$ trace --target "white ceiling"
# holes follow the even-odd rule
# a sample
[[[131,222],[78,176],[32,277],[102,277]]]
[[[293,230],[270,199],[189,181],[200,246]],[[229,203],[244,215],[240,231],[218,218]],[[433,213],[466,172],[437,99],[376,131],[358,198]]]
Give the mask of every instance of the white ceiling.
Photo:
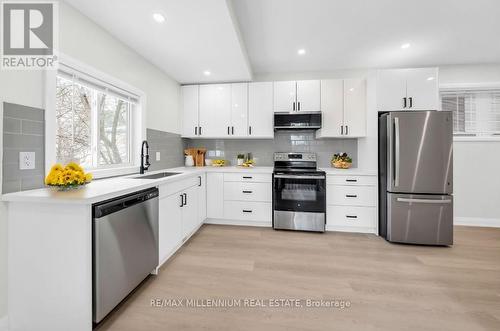
[[[497,38],[500,31],[500,0],[200,0],[65,0],[181,83],[251,80],[252,73],[274,73],[322,71],[341,69],[396,67],[456,64],[500,63],[500,43]],[[159,25],[151,18],[154,12],[161,12],[167,19]],[[296,51],[302,47],[307,53],[299,57]],[[400,45],[410,43],[411,47],[402,50]],[[210,70],[211,76],[202,75],[205,70]]]
[[[476,63],[500,63],[500,0],[274,0],[233,0],[234,9],[248,53],[249,59],[254,73],[320,71],[349,68],[371,68]],[[306,49],[306,54],[300,57],[296,51],[301,48]],[[404,43],[410,43],[411,47],[404,50],[399,47]]]
[[[230,6],[223,0],[82,0],[65,0],[70,4],[147,59],[163,70],[180,83],[220,81],[246,81],[251,80],[251,72],[243,45],[240,41]],[[153,20],[152,15],[157,12],[163,14],[165,18],[164,22],[160,24]],[[207,70],[212,74],[207,77],[202,73]]]

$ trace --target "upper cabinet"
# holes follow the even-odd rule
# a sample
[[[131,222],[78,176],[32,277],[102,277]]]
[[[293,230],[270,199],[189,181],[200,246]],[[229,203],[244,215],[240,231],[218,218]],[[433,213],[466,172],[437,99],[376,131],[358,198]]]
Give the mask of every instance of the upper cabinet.
[[[316,138],[334,137],[339,138],[349,138],[362,137],[366,136],[366,81],[363,79],[334,79],[330,80],[321,80],[321,100],[322,122],[322,128],[316,132]]]
[[[273,85],[270,81],[266,83],[241,83],[182,86],[183,114],[182,136],[189,138],[274,138],[273,123]]]
[[[398,69],[382,70],[378,71],[377,84],[377,111],[383,111],[410,110],[440,110],[439,96],[438,73],[438,68],[415,68],[413,69]]]
[[[248,89],[249,93],[248,106],[248,134],[249,138],[274,138],[273,113],[273,82],[257,82],[255,83],[249,83]]]
[[[306,111],[320,111],[320,104],[321,100],[320,95],[320,86],[321,84],[319,80],[305,80],[303,81],[280,81],[274,82],[274,112],[281,112]]]

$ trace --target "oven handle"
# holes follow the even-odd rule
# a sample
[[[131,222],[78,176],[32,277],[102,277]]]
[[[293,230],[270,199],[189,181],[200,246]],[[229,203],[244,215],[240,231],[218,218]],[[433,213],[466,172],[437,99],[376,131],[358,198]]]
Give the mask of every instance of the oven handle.
[[[293,179],[326,179],[326,176],[316,176],[298,175],[274,175],[274,178],[278,178]]]

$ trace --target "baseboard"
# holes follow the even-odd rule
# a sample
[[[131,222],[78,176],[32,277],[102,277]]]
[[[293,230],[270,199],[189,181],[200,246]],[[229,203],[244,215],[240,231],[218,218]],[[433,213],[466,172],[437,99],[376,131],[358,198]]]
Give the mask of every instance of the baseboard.
[[[362,233],[377,234],[377,232],[375,228],[367,227],[359,227],[339,226],[327,225],[326,227],[326,231],[348,232],[355,233]]]
[[[454,225],[472,226],[485,227],[500,227],[500,219],[496,218],[486,218],[464,217],[455,217],[454,220]]]
[[[204,223],[207,224],[229,225],[246,226],[267,227],[271,227],[272,225],[271,221],[252,221],[236,220],[220,219],[208,218],[210,219],[206,219]]]
[[[7,331],[8,326],[8,322],[7,315],[3,315],[5,316],[0,317],[0,331]]]

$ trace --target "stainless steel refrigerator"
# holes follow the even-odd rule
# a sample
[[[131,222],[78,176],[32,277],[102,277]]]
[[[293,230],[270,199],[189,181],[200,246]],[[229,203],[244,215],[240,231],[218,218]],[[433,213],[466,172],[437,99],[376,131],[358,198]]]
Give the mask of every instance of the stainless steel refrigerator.
[[[445,111],[396,111],[379,114],[379,235],[392,242],[433,245],[453,245],[453,186],[452,113]]]

